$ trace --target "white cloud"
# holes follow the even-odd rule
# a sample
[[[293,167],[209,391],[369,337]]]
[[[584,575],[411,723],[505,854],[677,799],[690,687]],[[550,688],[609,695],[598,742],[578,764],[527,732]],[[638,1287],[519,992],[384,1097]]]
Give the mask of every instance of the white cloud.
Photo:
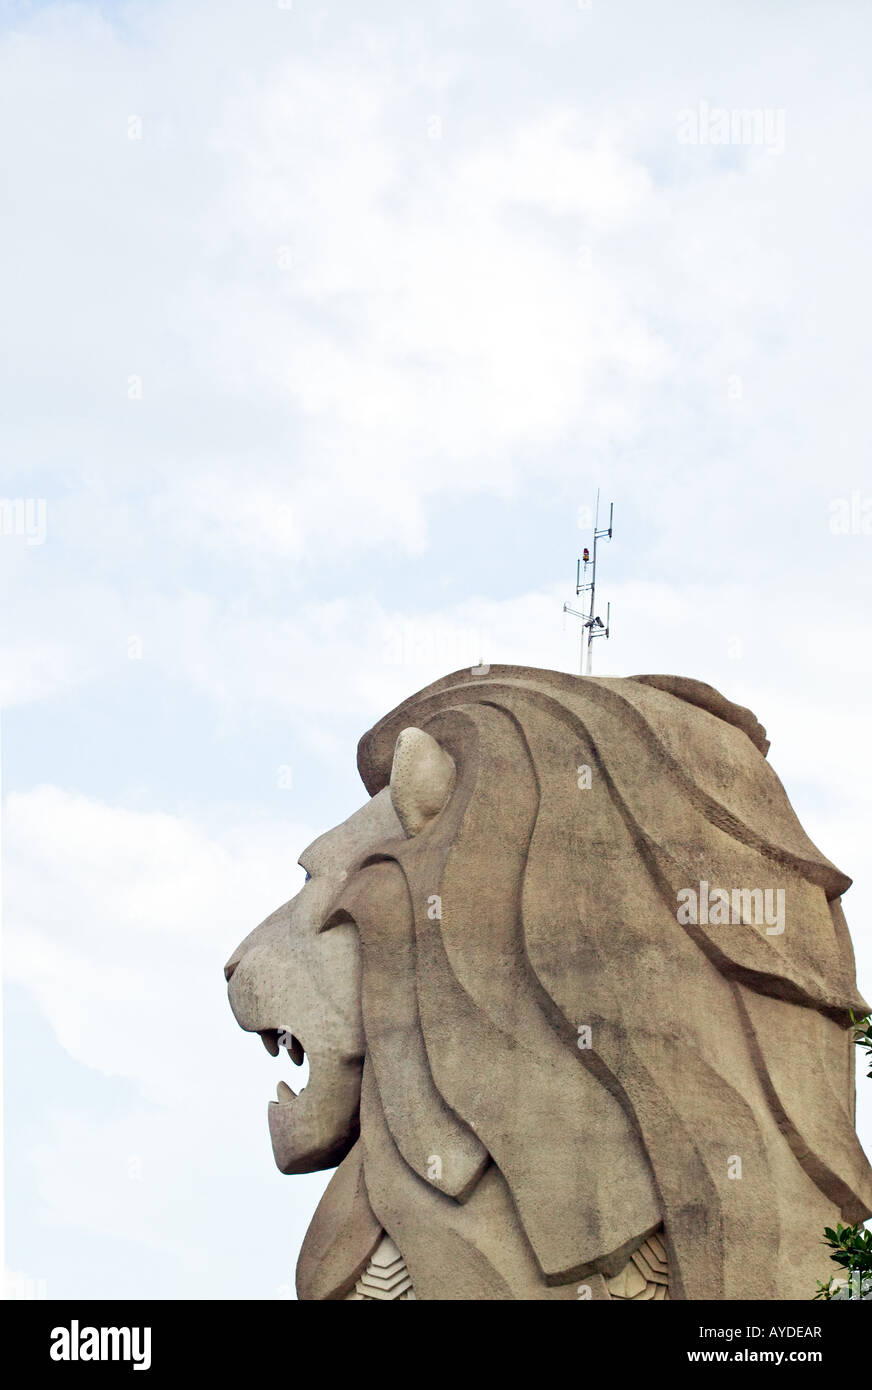
[[[55,1038],[73,1061],[103,1078],[124,1078],[124,1104],[107,1089],[102,1113],[94,1114],[96,1083],[70,1093],[55,1083],[49,1064],[48,1034],[29,1039],[33,1092],[28,1120],[44,1137],[27,1158],[35,1173],[40,1229],[77,1231],[159,1253],[172,1262],[175,1296],[196,1296],[198,1286],[218,1295],[243,1288],[243,1273],[214,1252],[214,1229],[224,1215],[223,1203],[210,1212],[205,1193],[234,1190],[243,1179],[258,1221],[237,1236],[251,1294],[270,1297],[291,1276],[295,1251],[326,1178],[276,1188],[266,1126],[266,1108],[276,1082],[258,1040],[241,1036],[228,1009],[221,967],[240,939],[299,888],[303,876],[295,858],[314,836],[312,828],[291,822],[248,821],[213,840],[189,819],[112,807],[48,786],[7,797],[5,809],[6,892],[4,946],[7,983],[28,990]],[[95,1274],[97,1296],[113,1296],[111,1266]],[[62,1296],[51,1270],[41,1269],[51,1296]],[[168,1296],[155,1285],[152,1296]]]
[[[257,819],[212,839],[193,822],[172,815],[113,807],[46,785],[7,798],[5,809],[6,902],[5,947],[8,978],[31,989],[63,1048],[77,1061],[107,1074],[134,1077],[146,1095],[159,1101],[190,1092],[195,1078],[178,1067],[178,1054],[186,1039],[207,1028],[217,1009],[226,1010],[220,969],[238,941],[298,889],[303,878],[295,859],[315,835],[310,826]]]

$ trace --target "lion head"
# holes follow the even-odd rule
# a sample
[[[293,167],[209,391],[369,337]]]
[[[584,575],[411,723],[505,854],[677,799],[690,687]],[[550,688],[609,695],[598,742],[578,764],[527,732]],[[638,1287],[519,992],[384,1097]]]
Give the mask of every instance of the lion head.
[[[865,1013],[839,897],[851,882],[808,840],[765,756],[769,746],[755,717],[701,683],[675,677],[583,678],[528,668],[497,666],[458,672],[423,689],[385,717],[361,740],[357,762],[371,801],[300,856],[310,876],[300,894],[247,937],[227,965],[231,1004],[242,1027],[310,1062],[310,1083],[297,1097],[285,1086],[269,1110],[276,1163],[288,1174],[339,1165],[309,1229],[297,1269],[302,1298],[345,1298],[386,1231],[401,1252],[418,1298],[578,1298],[605,1298],[633,1251],[662,1250],[672,1298],[809,1298],[821,1273],[820,1232],[837,1219],[862,1220],[872,1207],[872,1174],[855,1134],[851,1013]]]

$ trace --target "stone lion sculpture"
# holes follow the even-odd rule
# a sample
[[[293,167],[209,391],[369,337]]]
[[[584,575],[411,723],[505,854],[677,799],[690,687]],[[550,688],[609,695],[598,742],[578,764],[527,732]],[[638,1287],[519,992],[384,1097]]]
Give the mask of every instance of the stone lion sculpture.
[[[298,1095],[283,1081],[268,1116],[276,1163],[287,1174],[337,1167],[305,1237],[296,1272],[300,1299],[808,1299],[825,1269],[824,1226],[866,1219],[872,1207],[872,1172],[856,1137],[850,1013],[865,1014],[840,898],[851,882],[808,840],[766,758],[769,743],[754,716],[702,683],[677,677],[585,678],[530,668],[497,666],[461,671],[430,685],[397,707],[360,740],[358,764],[370,801],[302,854],[306,886],[245,939],[226,966],[231,1006],[241,1026],[310,1065],[309,1083]]]

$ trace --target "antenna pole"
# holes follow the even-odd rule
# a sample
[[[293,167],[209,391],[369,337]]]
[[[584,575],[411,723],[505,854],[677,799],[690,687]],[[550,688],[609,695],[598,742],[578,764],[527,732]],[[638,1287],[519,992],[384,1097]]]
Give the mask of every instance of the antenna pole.
[[[582,560],[577,563],[576,595],[589,592],[590,598],[588,612],[579,611],[564,603],[564,611],[582,619],[579,674],[592,675],[592,640],[598,636],[610,637],[610,603],[607,607],[607,620],[605,626],[595,611],[596,566],[597,562],[597,544],[599,539],[605,537],[611,540],[613,532],[613,503],[610,504],[609,527],[600,529],[598,523],[600,493],[597,489],[591,574],[590,583],[582,582],[581,570]],[[585,549],[583,559],[585,580],[589,561],[589,552]]]
[[[596,501],[593,543],[592,576],[590,586],[590,600],[588,620],[585,626],[587,630],[587,646],[585,674],[592,675],[592,641],[595,606],[595,597],[598,527],[600,490],[598,487]]]

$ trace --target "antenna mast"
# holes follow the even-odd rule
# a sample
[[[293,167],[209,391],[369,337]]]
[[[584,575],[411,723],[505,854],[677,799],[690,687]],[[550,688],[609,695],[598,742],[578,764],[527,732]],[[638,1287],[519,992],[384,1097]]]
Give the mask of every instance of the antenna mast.
[[[564,603],[563,610],[582,620],[579,668],[579,674],[592,674],[592,642],[595,637],[610,637],[610,604],[607,605],[607,616],[605,625],[595,613],[595,596],[597,553],[597,541],[606,536],[610,541],[613,533],[613,503],[610,504],[609,526],[600,530],[598,526],[599,504],[599,492],[598,488],[593,536],[593,551],[590,582],[587,581],[588,566],[591,562],[590,551],[585,547],[581,558],[577,561],[576,596],[585,593],[590,595],[589,610],[587,614]],[[582,576],[582,563],[585,570]]]

